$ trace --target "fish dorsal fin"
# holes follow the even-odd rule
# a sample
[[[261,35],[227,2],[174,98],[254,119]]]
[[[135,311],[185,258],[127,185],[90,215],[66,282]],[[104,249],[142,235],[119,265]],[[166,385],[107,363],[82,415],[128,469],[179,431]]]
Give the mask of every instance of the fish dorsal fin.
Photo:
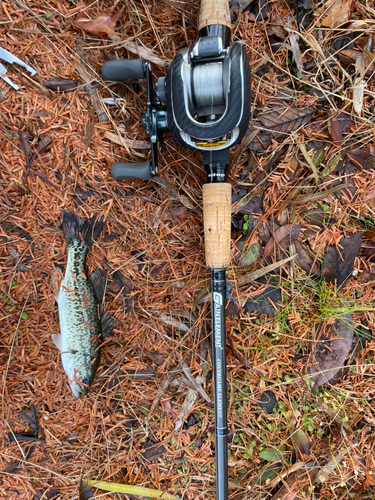
[[[61,335],[57,334],[52,334],[52,339],[55,345],[59,350],[60,351],[62,351],[62,339]]]
[[[98,268],[90,275],[89,280],[94,290],[95,295],[99,304],[102,304],[107,284],[108,278],[107,272],[102,269]]]

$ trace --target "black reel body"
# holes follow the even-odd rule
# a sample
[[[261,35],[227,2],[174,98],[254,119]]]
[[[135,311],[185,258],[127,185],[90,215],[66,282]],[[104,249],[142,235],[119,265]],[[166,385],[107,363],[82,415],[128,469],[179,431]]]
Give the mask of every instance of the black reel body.
[[[203,151],[209,150],[219,150],[230,147],[241,139],[246,132],[249,121],[249,92],[250,72],[246,52],[240,44],[234,42],[227,50],[223,50],[220,36],[211,36],[198,39],[190,50],[181,50],[174,59],[166,79],[167,111],[167,124],[175,142],[182,146]]]
[[[150,137],[152,160],[139,164],[117,162],[111,166],[111,176],[118,180],[133,178],[149,179],[157,173],[157,140],[162,140],[164,133],[169,130],[175,142],[180,146],[205,152],[204,157],[209,153],[211,158],[220,163],[220,156],[224,165],[229,162],[229,148],[241,140],[247,129],[250,117],[250,72],[247,55],[243,47],[238,42],[226,47],[224,37],[217,35],[209,35],[200,37],[189,49],[182,49],[174,59],[166,77],[159,78],[154,89],[150,63],[141,59],[108,61],[102,67],[102,75],[105,80],[118,81],[129,81],[139,79],[146,79],[147,87],[147,99],[146,110],[142,117],[142,124]]]

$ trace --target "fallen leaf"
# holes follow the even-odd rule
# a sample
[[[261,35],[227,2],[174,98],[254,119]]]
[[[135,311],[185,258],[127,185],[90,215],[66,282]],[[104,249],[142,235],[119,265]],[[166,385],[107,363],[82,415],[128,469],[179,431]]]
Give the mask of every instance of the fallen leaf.
[[[274,313],[277,309],[279,305],[275,304],[281,300],[281,290],[278,285],[278,280],[274,278],[268,281],[272,284],[269,286],[262,292],[258,295],[252,298],[247,300],[244,305],[245,309],[250,312],[258,312],[263,314],[267,314]],[[262,278],[257,282],[263,284],[268,282]]]
[[[192,376],[191,371],[187,364],[183,362],[182,365],[181,365],[186,378],[187,378],[196,392],[202,395],[205,400],[210,403],[212,401],[211,400],[204,390],[200,383],[199,384],[199,379],[196,378]]]
[[[284,478],[283,485],[274,496],[272,496],[271,500],[298,500],[302,498],[308,498],[308,492],[311,488],[311,485],[316,476],[318,466],[320,465],[315,461],[310,463],[302,462],[298,462],[282,472],[273,480],[267,485],[270,489],[274,487]]]
[[[228,302],[225,309],[225,316],[228,317],[234,317],[239,315],[241,311],[236,305],[234,305],[232,301],[228,301]]]
[[[338,154],[329,160],[321,175],[324,177],[329,175],[333,172],[334,172],[341,160],[341,155],[340,153]]]
[[[320,470],[318,471],[314,481],[314,483],[324,483],[330,474],[334,472],[338,467],[338,466],[344,457],[348,452],[348,449],[345,449],[337,455],[332,458],[326,465],[322,466]]]
[[[333,142],[341,146],[342,140],[342,133],[341,122],[336,118],[338,117],[332,117],[329,121],[328,123],[329,129]]]
[[[267,30],[268,36],[272,36],[273,35],[277,36],[280,40],[284,41],[287,35],[287,32],[284,27],[285,26],[285,22],[283,17],[277,12],[274,18],[273,19],[273,23],[269,29]]]
[[[13,258],[13,265],[16,266],[16,271],[27,272],[31,270],[21,261],[20,260],[20,255],[17,251],[16,249],[10,249],[9,253]],[[25,261],[27,261],[30,259],[28,258],[27,257]]]
[[[373,199],[374,197],[375,199],[375,189],[373,189],[364,193],[363,201],[368,201]]]
[[[33,500],[57,500],[62,497],[60,496],[61,494],[59,490],[55,489],[50,489],[45,491],[39,490],[37,491],[33,497]]]
[[[279,450],[272,448],[267,448],[259,452],[259,457],[263,459],[264,460],[271,462],[277,462],[282,460],[282,454]]]
[[[277,399],[275,395],[272,391],[268,390],[261,394],[261,395],[257,402],[258,406],[269,414],[272,414],[277,402]]]
[[[347,66],[351,65],[355,65],[359,57],[363,55],[364,56],[365,70],[365,76],[371,76],[375,68],[375,63],[372,57],[373,55],[372,53],[368,54],[367,51],[363,52],[357,50],[349,49],[344,49],[346,50],[341,50],[338,54],[339,59],[343,64]]]
[[[353,86],[353,110],[359,115],[361,115],[362,111],[364,95],[364,91],[366,86],[366,82],[361,78],[357,78],[354,83]]]
[[[138,149],[150,149],[150,142],[148,141],[136,140],[121,136],[117,134],[113,133],[109,131],[105,131],[104,133],[104,137],[115,143],[119,145],[121,145],[127,149],[129,148]]]
[[[241,256],[238,266],[240,268],[246,267],[253,264],[258,260],[260,256],[261,248],[259,243],[255,243],[251,245],[250,246],[248,250],[245,254]]]
[[[322,333],[320,338],[316,345],[314,354],[315,362],[309,369],[310,374],[312,374],[312,389],[315,389],[331,380],[343,366],[352,346],[354,330],[354,325],[351,314],[348,313],[337,319],[333,325],[324,325]]]
[[[30,409],[26,410],[23,410],[19,412],[20,419],[27,423],[32,430],[35,436],[37,436],[38,432],[38,420],[37,416],[38,412],[38,407],[33,404],[31,404]]]
[[[365,257],[371,261],[369,262],[373,262],[375,257],[375,248],[374,244],[367,244],[365,243],[361,248],[360,252],[360,256],[363,257]]]
[[[345,50],[341,50],[338,54],[340,61],[344,63],[347,66],[351,64],[355,64],[357,58],[362,52],[358,50],[350,49],[343,49]]]
[[[297,241],[293,244],[295,245],[296,257],[295,256],[296,261],[301,268],[310,275],[317,276],[315,275],[320,275],[320,271],[319,267],[317,263],[300,242]]]
[[[317,167],[318,167],[324,159],[325,155],[325,146],[321,146],[323,147],[318,148],[316,152],[314,153],[313,158],[312,160],[316,168]]]
[[[24,132],[18,129],[20,140],[20,148],[26,158],[26,160],[29,160],[30,155],[31,151],[31,146],[29,142],[29,135]]]
[[[143,381],[147,380],[151,378],[156,374],[150,365],[147,365],[146,369],[140,370],[127,370],[128,375],[131,375],[133,380],[136,381]]]
[[[291,436],[291,441],[293,445],[297,455],[297,459],[303,460],[306,455],[308,456],[310,455],[311,445],[308,437],[305,432],[301,429],[297,429]]]
[[[86,10],[79,13],[74,20],[74,24],[78,27],[87,32],[96,35],[101,35],[105,34],[112,35],[117,35],[113,28],[116,26],[117,22],[120,18],[125,7],[122,7],[116,14],[112,16],[108,13],[102,13],[97,16],[93,19],[90,18]],[[85,5],[83,3],[82,7]]]
[[[269,147],[273,140],[276,140],[284,134],[288,134],[296,130],[309,121],[316,112],[315,108],[309,107],[301,109],[290,106],[275,106],[275,109],[262,113],[254,120],[249,124],[249,130],[246,134],[242,143],[244,147],[247,147],[251,150],[257,152],[263,152]]]
[[[190,330],[191,326],[192,325],[187,325],[187,324],[174,318],[170,315],[168,315],[164,313],[163,312],[160,316],[160,320],[164,323],[176,329],[186,333]]]
[[[352,273],[354,269],[354,259],[357,257],[362,244],[362,235],[360,231],[351,236],[343,239],[339,245],[332,245],[328,247],[326,254],[322,271],[322,275],[328,283],[336,283],[337,288],[341,286],[345,283]]]
[[[348,184],[342,183],[322,192],[320,192],[306,196],[304,196],[295,200],[289,200],[288,203],[292,205],[295,205],[308,203],[325,198],[337,192],[347,188],[352,187]]]
[[[44,82],[43,81],[43,86],[51,90],[56,91],[68,91],[73,90],[77,88],[77,82],[73,80],[61,78],[52,78]]]
[[[281,133],[288,133],[299,128],[311,118],[316,112],[315,108],[309,107],[301,109],[290,106],[286,107],[278,107],[272,111],[263,113],[258,116],[258,120],[264,128]]]
[[[276,487],[280,481],[286,477],[288,478],[287,481],[292,476],[294,480],[294,473],[300,470],[301,469],[306,467],[306,463],[304,462],[298,462],[290,466],[285,470],[285,469],[269,483],[265,486],[270,490]],[[285,500],[284,496],[280,497],[280,493],[281,489],[271,500],[280,499],[278,500],[282,499]]]
[[[154,54],[147,48],[137,44],[133,42],[128,41],[123,44],[123,47],[129,51],[135,54],[139,57],[149,61],[152,63],[157,65],[163,68],[168,68],[171,63],[171,59],[163,59]]]
[[[38,144],[36,150],[36,151],[38,154],[42,154],[45,150],[53,141],[50,137],[46,136],[41,139],[41,140]]]
[[[296,257],[296,254],[287,258],[266,266],[261,269],[252,272],[248,274],[241,277],[238,282],[238,286],[241,287],[250,283],[256,280],[278,268],[287,263]]]
[[[359,149],[355,150],[351,150],[347,151],[347,153],[348,157],[365,169],[373,169],[375,166],[375,156],[372,154],[366,151]]]
[[[295,32],[291,32],[289,38],[292,49],[293,55],[294,60],[299,71],[299,72],[303,72],[304,71],[303,62],[303,57],[298,43],[299,39],[299,37]]]
[[[150,360],[154,362],[159,366],[163,364],[165,360],[164,356],[163,356],[159,354],[147,351],[144,351],[144,353]]]
[[[229,9],[230,11],[231,18],[231,22],[234,22],[238,17],[240,13],[244,13],[250,6],[253,2],[255,0],[231,0]]]
[[[187,428],[189,428],[199,423],[199,419],[195,414],[191,414],[188,419],[186,423]]]
[[[126,494],[131,495],[136,495],[142,497],[153,498],[157,498],[160,500],[178,500],[177,497],[164,492],[159,490],[155,490],[148,488],[111,482],[111,483],[103,481],[87,480],[86,481],[87,484],[96,488],[101,489],[105,491],[117,492]]]
[[[365,232],[364,234],[365,238],[372,239],[374,239],[375,237],[375,227],[372,227],[366,231]]]
[[[169,400],[162,400],[160,401],[164,411],[171,414],[174,418],[176,415],[174,411],[173,412],[172,406]]]
[[[323,7],[326,13],[329,12],[329,14],[325,16],[321,22],[321,26],[331,28],[335,28],[347,22],[350,18],[352,1],[350,0],[346,2],[342,0],[334,0],[329,7],[327,4],[330,4],[329,0]]]
[[[241,199],[247,194],[247,190],[244,188],[238,185],[234,185],[236,186],[232,186],[232,204]]]
[[[88,115],[86,120],[84,132],[84,142],[86,149],[89,147],[91,141],[95,126],[95,114],[94,109],[90,106]]]
[[[92,490],[88,484],[81,480],[80,482],[79,493],[79,500],[91,500],[95,498],[94,494]]]
[[[9,442],[19,442],[26,441],[37,442],[46,443],[45,439],[38,438],[32,433],[10,433],[9,432],[8,437]]]
[[[268,242],[272,235],[272,234],[276,232],[280,227],[276,220],[273,220],[269,219],[266,221],[258,227],[258,233],[261,240],[264,245]]]
[[[11,465],[5,469],[1,470],[2,473],[6,472],[7,474],[12,473],[16,473],[17,469],[22,465],[18,460],[16,463],[10,463]],[[27,452],[25,457],[25,461],[27,461],[30,457],[35,449],[35,446],[33,445],[31,446],[30,446]]]
[[[301,225],[286,224],[286,225],[280,227],[270,239],[266,245],[264,251],[264,256],[267,256],[272,250],[277,243],[277,248],[281,248],[282,250],[286,250],[289,246],[297,240],[299,236],[301,228]]]
[[[256,196],[252,197],[245,206],[241,207],[238,213],[246,215],[250,215],[254,214],[258,215],[263,213],[262,200],[260,197]],[[236,201],[243,198],[238,198],[233,200],[232,199],[232,203]]]
[[[144,445],[144,450],[145,450],[141,455],[144,460],[148,462],[156,461],[159,458],[167,451],[164,445],[162,444],[154,443],[150,442],[146,442]]]

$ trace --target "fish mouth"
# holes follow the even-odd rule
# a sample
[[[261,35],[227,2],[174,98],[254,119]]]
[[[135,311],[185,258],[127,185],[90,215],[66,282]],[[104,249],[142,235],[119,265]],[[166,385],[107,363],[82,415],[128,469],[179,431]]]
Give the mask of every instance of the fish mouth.
[[[88,378],[84,378],[82,381],[76,382],[71,382],[70,385],[72,391],[74,395],[77,399],[85,397],[87,394],[89,389],[90,381]]]

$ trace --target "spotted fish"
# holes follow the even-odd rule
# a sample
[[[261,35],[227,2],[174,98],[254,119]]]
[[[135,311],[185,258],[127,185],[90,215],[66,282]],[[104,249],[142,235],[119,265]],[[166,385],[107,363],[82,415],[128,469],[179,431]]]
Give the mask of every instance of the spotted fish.
[[[93,217],[87,220],[82,220],[71,212],[63,210],[62,228],[66,244],[68,257],[64,276],[60,268],[56,270],[52,278],[55,296],[58,306],[61,335],[53,334],[52,338],[54,343],[61,353],[62,365],[68,377],[71,389],[76,398],[86,395],[95,375],[99,360],[99,347],[102,336],[108,334],[113,324],[108,314],[104,312],[102,306],[107,280],[107,275],[104,270],[98,269],[87,279],[86,274],[86,254],[103,229],[105,223],[104,218]]]

